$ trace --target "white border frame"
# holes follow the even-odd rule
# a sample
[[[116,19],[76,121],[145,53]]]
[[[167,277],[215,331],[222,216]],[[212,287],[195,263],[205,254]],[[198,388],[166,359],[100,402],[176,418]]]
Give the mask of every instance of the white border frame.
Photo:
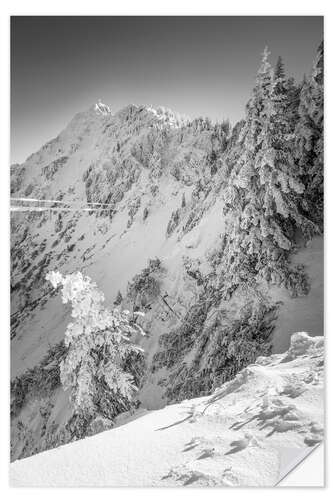
[[[251,15],[325,15],[325,133],[326,219],[325,256],[333,256],[332,233],[329,227],[329,214],[333,213],[332,206],[333,202],[332,165],[330,165],[332,143],[329,139],[331,130],[330,96],[328,90],[333,88],[331,81],[331,57],[333,29],[330,10],[333,1],[315,0],[281,0],[277,2],[249,0],[238,0],[238,3],[207,0],[195,3],[190,0],[167,0],[163,2],[126,0],[119,2],[100,0],[89,2],[61,0],[46,3],[45,0],[16,1],[3,0],[1,6],[0,44],[2,73],[0,98],[1,140],[0,225],[1,243],[1,314],[0,344],[1,420],[0,424],[1,434],[0,442],[2,479],[1,484],[2,495],[6,494],[10,498],[57,498],[61,496],[90,498],[93,493],[90,488],[80,489],[39,489],[32,488],[10,489],[8,485],[9,441],[9,389],[8,385],[9,373],[9,180],[9,27],[9,15]],[[168,498],[170,494],[190,498],[201,498],[202,494],[220,498],[224,494],[236,498],[242,498],[244,494],[248,497],[257,499],[262,494],[266,496],[268,492],[264,489],[205,489],[201,488],[197,489],[137,489],[99,489],[97,494],[108,498],[113,494],[133,497],[133,495],[148,499],[156,496]],[[317,474],[323,462],[322,458],[323,454],[317,450],[287,478],[288,486],[307,485],[301,492],[303,499],[329,494],[329,487],[314,491],[310,486],[318,486],[318,476],[322,477],[322,470]],[[328,339],[333,318],[328,307],[333,298],[331,289],[332,275],[331,259],[325,258],[325,303],[326,349],[333,343]],[[294,496],[294,490],[276,488],[269,491],[269,495]],[[326,451],[326,471],[331,465]],[[327,400],[327,410],[331,403]],[[326,413],[326,423],[330,422]],[[291,484],[294,476],[296,484]],[[328,363],[327,371],[329,375],[330,368]],[[329,428],[325,431],[329,437]]]

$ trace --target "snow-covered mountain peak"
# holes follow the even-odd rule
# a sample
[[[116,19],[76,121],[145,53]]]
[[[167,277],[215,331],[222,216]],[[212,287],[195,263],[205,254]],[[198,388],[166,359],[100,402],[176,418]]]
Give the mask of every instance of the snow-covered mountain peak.
[[[101,99],[100,98],[96,104],[95,104],[94,108],[97,114],[99,114],[105,116],[111,114],[111,110],[109,106],[101,101]]]
[[[179,128],[189,123],[191,119],[183,114],[175,112],[168,108],[161,106],[154,107],[153,105],[137,104],[131,103],[118,111],[117,116],[125,121],[138,120],[141,122],[147,122],[147,125],[154,123],[160,126],[168,126],[172,128]]]
[[[151,113],[159,119],[157,120],[164,122],[174,128],[178,128],[190,122],[190,118],[182,114],[175,112],[170,109],[163,106],[159,106],[155,108],[155,107],[148,105],[146,108],[147,112]]]

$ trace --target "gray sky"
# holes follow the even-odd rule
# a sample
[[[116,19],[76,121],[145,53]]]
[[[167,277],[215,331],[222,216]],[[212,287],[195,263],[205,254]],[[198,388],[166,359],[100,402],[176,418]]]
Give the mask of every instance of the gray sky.
[[[201,115],[216,119],[229,118],[233,124],[244,116],[244,107],[250,95],[264,46],[268,44],[273,65],[280,54],[283,59],[288,73],[300,81],[304,73],[309,73],[318,46],[323,37],[323,17],[218,17],[11,17],[11,162],[21,162],[64,128],[76,112],[86,109],[100,98],[115,111],[130,103],[162,105],[193,117]]]

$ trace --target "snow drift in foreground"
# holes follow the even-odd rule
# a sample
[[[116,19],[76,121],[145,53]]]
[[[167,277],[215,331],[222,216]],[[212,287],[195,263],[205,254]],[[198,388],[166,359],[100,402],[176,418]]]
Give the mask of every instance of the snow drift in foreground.
[[[106,432],[12,463],[10,470],[11,486],[273,486],[323,438],[323,380],[324,346],[323,337],[312,337],[302,332],[292,335],[290,348],[286,353],[258,358],[256,363],[245,368],[232,380],[224,384],[210,396],[189,400],[154,411],[139,414],[123,425]]]

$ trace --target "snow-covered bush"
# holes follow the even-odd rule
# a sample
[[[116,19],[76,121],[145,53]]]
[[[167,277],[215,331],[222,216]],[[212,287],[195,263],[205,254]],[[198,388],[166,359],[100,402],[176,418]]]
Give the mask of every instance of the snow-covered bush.
[[[17,416],[25,404],[27,400],[41,398],[49,396],[52,391],[60,385],[60,377],[59,364],[66,354],[67,350],[63,340],[51,347],[47,353],[37,365],[27,370],[12,380],[10,389],[11,397],[11,417]]]
[[[166,231],[166,237],[168,237],[172,234],[179,224],[180,220],[180,210],[179,208],[172,212],[171,217],[168,223]]]
[[[128,284],[127,295],[131,302],[136,306],[140,308],[149,308],[150,304],[156,300],[160,293],[160,282],[158,278],[163,269],[160,259],[156,258],[157,259],[149,259],[147,267],[142,270],[141,272],[134,276],[133,280]]]
[[[130,322],[128,311],[108,310],[103,305],[105,299],[104,295],[90,278],[78,272],[64,276],[59,272],[52,271],[47,274],[46,278],[54,288],[61,287],[63,303],[71,303],[73,321],[68,324],[65,334],[65,344],[68,349],[67,353],[60,365],[60,373],[61,381],[65,390],[70,390],[72,403],[77,411],[81,410],[90,414],[98,413],[98,400],[106,391],[109,395],[110,404],[117,398],[123,401],[130,401],[136,389],[132,374],[124,369],[126,362],[131,355],[139,353],[143,351],[131,341],[132,334],[143,333],[139,325]]]
[[[119,306],[123,300],[123,297],[120,291],[120,289],[117,294],[115,301],[114,299],[114,304],[115,306]]]
[[[276,320],[277,305],[254,301],[241,308],[237,317],[230,315],[222,308],[215,310],[214,320],[207,303],[202,300],[191,307],[179,326],[173,330],[160,336],[159,341],[160,350],[154,355],[152,368],[153,372],[163,367],[168,367],[168,377],[160,382],[166,389],[165,393],[168,403],[205,395],[234,377],[243,368],[254,362],[258,356],[269,355],[271,351],[270,337]],[[186,357],[190,361],[180,362]],[[205,299],[204,294],[200,299]]]

